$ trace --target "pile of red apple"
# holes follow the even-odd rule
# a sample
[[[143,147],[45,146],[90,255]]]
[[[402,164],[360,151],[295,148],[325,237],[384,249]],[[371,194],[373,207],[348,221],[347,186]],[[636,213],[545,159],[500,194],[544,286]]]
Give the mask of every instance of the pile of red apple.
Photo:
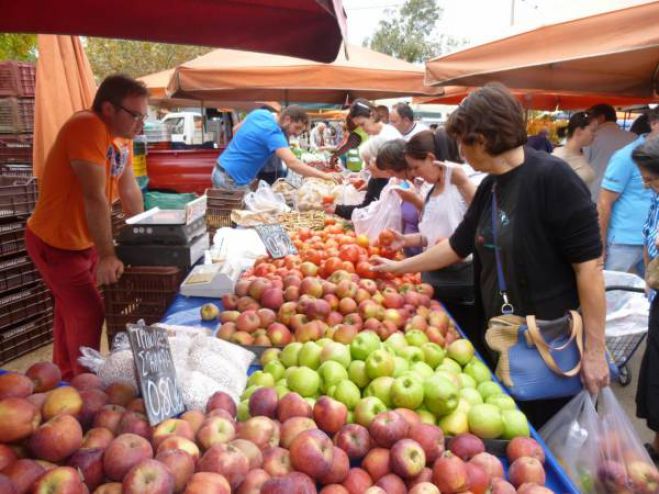
[[[503,472],[500,462],[483,451],[482,442],[473,436],[454,439],[450,446],[453,453],[444,453],[444,434],[439,427],[423,423],[411,410],[389,411],[376,415],[368,426],[346,423],[347,406],[327,396],[319,398],[313,406],[290,392],[291,399],[278,400],[274,388],[261,388],[249,399],[249,420],[236,422],[237,406],[225,392],[212,395],[205,411],[194,410],[151,427],[146,419],[143,403],[132,386],[118,382],[103,389],[99,378],[92,374],[77,375],[68,386],[58,386],[62,375],[56,365],[44,362],[33,365],[25,374],[13,373],[0,374],[0,493],[69,494],[173,494],[257,494],[325,493],[404,492],[421,493],[440,492],[486,492],[480,486],[493,486],[495,492],[515,492],[513,487],[502,480]],[[523,460],[515,460],[509,473],[510,481],[521,486],[518,492],[541,493],[540,487],[521,483],[532,480],[541,485],[543,479],[534,468],[514,465]],[[458,490],[452,490],[457,475],[462,479]],[[460,455],[474,456],[465,462]]]
[[[234,293],[222,297],[223,313],[213,304],[206,304],[201,310],[202,320],[213,320],[218,318],[222,324],[217,333],[218,337],[243,345],[274,346],[282,347],[292,341],[308,341],[328,337],[348,344],[361,329],[372,329],[383,339],[398,331],[417,329],[425,331],[433,342],[444,345],[459,337],[450,320],[437,301],[432,300],[433,290],[430,285],[421,283],[419,275],[394,276],[372,272],[369,256],[382,253],[381,248],[370,245],[367,237],[344,231],[342,225],[331,225],[318,233],[303,228],[291,236],[299,251],[299,255],[291,255],[282,259],[260,258],[236,284]]]

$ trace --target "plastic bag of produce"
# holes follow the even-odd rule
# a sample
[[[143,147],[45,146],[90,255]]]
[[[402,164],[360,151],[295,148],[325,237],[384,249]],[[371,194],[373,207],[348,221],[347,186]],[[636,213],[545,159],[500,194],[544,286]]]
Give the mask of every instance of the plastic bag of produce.
[[[549,421],[540,431],[541,436],[566,472],[582,493],[596,493],[594,480],[597,472],[597,457],[600,432],[599,419],[593,401],[588,392],[584,390],[578,394]]]
[[[659,472],[644,448],[625,412],[618,402],[612,390],[607,387],[600,392],[597,406],[600,422],[600,435],[598,447],[596,484],[598,492],[611,493],[618,493],[647,494],[659,492]]]
[[[402,228],[401,200],[399,196],[391,185],[387,185],[383,190],[380,196],[379,200],[375,201],[363,208],[358,208],[353,211],[351,218],[354,224],[355,231],[358,235],[363,234],[367,235],[369,239],[373,239],[377,238],[381,231],[388,228],[400,232]]]
[[[290,212],[290,207],[286,204],[286,200],[283,194],[274,192],[270,186],[265,181],[260,181],[256,191],[247,193],[244,198],[245,208],[251,211],[258,212],[270,211],[275,212]]]

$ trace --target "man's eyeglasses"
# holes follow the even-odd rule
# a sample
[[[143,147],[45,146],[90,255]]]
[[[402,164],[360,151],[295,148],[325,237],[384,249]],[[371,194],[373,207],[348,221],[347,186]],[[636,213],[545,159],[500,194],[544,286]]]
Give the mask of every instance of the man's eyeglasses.
[[[144,122],[146,119],[148,115],[138,112],[130,110],[121,105],[122,104],[113,103],[116,107],[124,111],[130,115],[132,116],[135,121]]]

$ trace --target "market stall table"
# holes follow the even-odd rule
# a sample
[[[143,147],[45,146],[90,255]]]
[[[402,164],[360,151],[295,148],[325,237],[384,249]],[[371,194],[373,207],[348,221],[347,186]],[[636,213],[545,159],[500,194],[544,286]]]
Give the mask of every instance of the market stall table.
[[[202,327],[213,330],[218,326],[217,321],[202,321],[200,315],[200,308],[206,303],[210,302],[222,307],[221,301],[217,298],[195,297],[186,297],[179,294],[175,298],[161,321],[164,324]],[[547,475],[546,486],[557,493],[579,493],[579,490],[575,487],[535,429],[531,426],[531,436],[542,445],[546,456],[545,470]],[[260,365],[252,365],[247,373],[250,374],[260,368]],[[502,458],[506,470],[509,464],[506,459]],[[458,330],[464,338],[464,335],[458,326]],[[493,379],[497,379],[493,374]]]

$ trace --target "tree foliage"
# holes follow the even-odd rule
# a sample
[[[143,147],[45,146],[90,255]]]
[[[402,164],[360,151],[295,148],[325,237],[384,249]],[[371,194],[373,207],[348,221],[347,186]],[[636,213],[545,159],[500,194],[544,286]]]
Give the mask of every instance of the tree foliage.
[[[95,76],[100,80],[113,73],[123,73],[133,77],[139,77],[171,68],[193,58],[209,52],[211,48],[205,47],[121,40],[89,37],[86,43],[86,52]]]
[[[0,33],[0,61],[5,60],[27,61],[32,62],[36,61],[37,49],[37,36],[33,34],[5,33]]]
[[[390,9],[385,10],[385,19],[380,20],[377,30],[372,37],[365,40],[363,44],[374,50],[414,63],[423,61],[464,44],[464,42],[437,32],[436,26],[442,15],[443,9],[437,4],[437,0],[407,0],[398,10]]]

